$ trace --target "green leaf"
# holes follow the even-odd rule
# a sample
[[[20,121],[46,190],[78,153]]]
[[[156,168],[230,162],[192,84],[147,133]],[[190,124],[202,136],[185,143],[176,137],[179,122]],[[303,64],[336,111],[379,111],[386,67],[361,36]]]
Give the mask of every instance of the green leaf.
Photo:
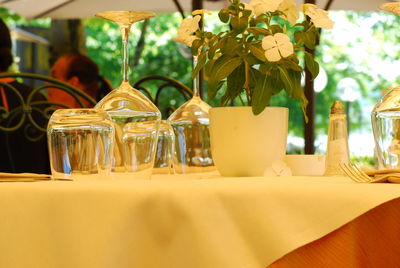
[[[310,30],[303,33],[304,43],[306,47],[310,49],[314,49],[315,48],[316,40],[316,36],[317,38],[315,31]]]
[[[214,34],[210,32],[206,32],[205,35],[206,38],[210,40],[211,40],[214,35],[212,35]]]
[[[237,52],[237,50],[241,45],[241,44],[237,42],[236,38],[230,37],[228,37],[223,47],[221,47],[221,50],[224,55],[231,55]]]
[[[271,34],[271,32],[266,29],[259,27],[250,27],[246,30],[249,32],[254,35],[258,40],[259,36],[266,36]]]
[[[246,18],[247,16],[247,21],[248,19],[248,17],[252,14],[252,10],[246,9],[243,10],[243,14]]]
[[[213,84],[209,84],[208,91],[208,95],[209,99],[213,99],[216,95],[217,91],[221,88],[224,83],[224,81],[218,81],[217,83]]]
[[[281,26],[277,25],[270,25],[269,28],[272,32],[272,34],[279,33],[283,33],[283,30]]]
[[[231,98],[228,92],[224,92],[226,93],[222,96],[220,101],[221,105],[222,106],[226,106],[226,105],[229,101],[230,99],[231,101]]]
[[[265,52],[262,48],[261,45],[251,45],[250,48],[251,53],[257,58],[260,60],[264,62],[266,61]]]
[[[200,47],[203,43],[203,40],[199,39],[195,39],[197,40],[194,40],[192,44],[191,51],[193,55],[197,55],[198,53],[198,51]]]
[[[224,37],[222,38],[215,44],[211,46],[210,47],[208,54],[208,58],[211,59],[213,59],[216,51],[225,45],[226,42],[228,37]]]
[[[249,65],[252,66],[259,64],[262,64],[263,62],[257,58],[251,53],[250,53],[245,56],[246,63],[247,61]]]
[[[224,82],[222,80],[232,73],[242,62],[242,59],[239,57],[233,57],[225,55],[216,60],[211,71],[208,78],[209,94],[211,98],[214,97],[219,88],[221,87]]]
[[[198,56],[197,64],[192,72],[192,78],[195,78],[203,67],[206,62],[206,56],[207,52],[205,51]]]
[[[288,69],[292,69],[292,70],[301,72],[302,70],[301,66],[300,66],[296,63],[288,59],[282,59],[280,62],[280,64],[285,66]]]
[[[284,90],[284,85],[281,79],[279,70],[277,69],[272,69],[270,72],[271,81],[272,89],[272,95],[278,94],[283,88]]]
[[[233,99],[237,97],[243,89],[245,81],[245,64],[243,63],[233,71],[227,78],[227,92],[229,95],[230,99]]]
[[[281,79],[285,87],[285,90],[291,98],[294,98],[300,100],[301,105],[306,122],[307,122],[308,119],[306,113],[306,107],[308,103],[308,102],[304,94],[303,88],[301,86],[301,73],[292,70],[288,70],[281,66],[278,66],[279,71]]]
[[[264,62],[264,63],[260,65],[259,70],[262,74],[267,75],[269,75],[271,70],[274,68],[276,68],[277,64],[278,63],[273,62],[269,62],[268,61]]]
[[[220,17],[221,22],[226,23],[228,23],[230,18],[229,11],[230,10],[225,9],[221,9],[219,13],[218,12],[219,19]]]
[[[293,91],[294,91],[296,87],[294,78],[291,72],[285,68],[281,66],[278,66],[278,69],[280,74],[281,80],[283,83],[285,87],[285,91],[287,92],[290,97],[293,97]]]
[[[219,81],[225,78],[235,69],[242,63],[242,59],[239,57],[232,57],[228,55],[224,55],[217,59],[212,69],[212,74],[210,78],[210,81]]]
[[[207,82],[208,81],[210,76],[212,75],[212,71],[214,64],[215,63],[217,59],[212,59],[210,60],[205,64],[204,69],[204,78]]]
[[[270,76],[263,76],[258,79],[256,87],[255,87],[253,92],[252,107],[253,114],[256,115],[260,114],[265,108],[269,104],[272,94],[272,85],[271,80],[272,80]]]
[[[305,52],[305,63],[306,67],[311,74],[312,74],[312,78],[314,79],[318,76],[319,72],[319,66],[318,61],[317,63],[312,55],[312,54]]]
[[[263,75],[260,71],[253,68],[249,68],[249,77],[250,87],[252,90],[255,86],[258,80],[262,75],[263,77]]]
[[[235,33],[241,33],[247,28],[248,24],[248,19],[243,17],[241,18],[238,16],[236,16],[231,19],[231,23],[232,29],[233,29]]]
[[[296,43],[298,46],[302,46],[302,45],[304,42],[303,32],[299,31],[296,31],[294,34],[294,36]]]

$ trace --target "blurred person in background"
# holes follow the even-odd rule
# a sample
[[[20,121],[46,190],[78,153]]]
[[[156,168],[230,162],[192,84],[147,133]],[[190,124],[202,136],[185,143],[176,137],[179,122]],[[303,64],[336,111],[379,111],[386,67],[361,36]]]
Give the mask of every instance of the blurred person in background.
[[[12,43],[9,29],[4,22],[0,18],[0,73],[8,71],[13,62],[12,47]],[[21,104],[21,102],[16,94],[12,92],[1,87],[0,92],[1,97],[0,100],[0,104],[8,110],[15,108]],[[27,97],[32,90],[29,86],[18,82],[12,78],[2,78],[0,81],[9,84],[17,89],[24,99]]]
[[[13,131],[8,131],[0,130],[0,172],[20,173],[24,172],[49,174],[50,173],[46,134],[37,129],[25,118],[24,123],[17,129]],[[22,103],[17,94],[7,86],[0,86],[0,106],[3,111],[0,111],[0,126],[5,127],[17,126],[22,116]],[[10,31],[4,22],[0,18],[0,73],[7,72],[13,63],[12,46]],[[28,95],[33,91],[30,87],[17,81],[12,78],[0,78],[0,81],[9,85],[16,89],[26,102]],[[34,120],[45,128],[46,120],[40,112],[32,110],[31,115]],[[32,101],[44,101],[45,97],[39,93],[33,96]]]
[[[82,91],[97,101],[101,99],[112,90],[111,86],[99,73],[99,69],[95,62],[94,62],[88,57],[78,53],[71,53],[60,57],[54,64],[51,69],[51,76],[54,78],[69,84]],[[59,89],[51,88],[48,92],[48,99],[52,102],[64,104],[71,108],[77,108],[81,107],[75,99],[69,94]],[[91,107],[88,102],[82,99],[83,103],[86,107]]]

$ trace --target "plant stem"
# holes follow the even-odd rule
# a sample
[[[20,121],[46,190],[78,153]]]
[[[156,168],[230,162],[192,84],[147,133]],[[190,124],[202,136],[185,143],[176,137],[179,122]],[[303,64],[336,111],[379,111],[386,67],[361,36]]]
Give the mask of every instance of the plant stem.
[[[251,106],[251,95],[249,79],[249,66],[246,60],[245,62],[244,60],[245,64],[245,80],[244,87],[245,85],[246,96],[248,104],[249,105]]]
[[[193,97],[200,97],[199,90],[200,85],[199,72],[193,79]],[[197,56],[193,56],[193,70],[194,70],[198,63],[198,58]]]
[[[241,100],[242,105],[245,106],[245,104],[240,94],[238,95],[240,102]]]

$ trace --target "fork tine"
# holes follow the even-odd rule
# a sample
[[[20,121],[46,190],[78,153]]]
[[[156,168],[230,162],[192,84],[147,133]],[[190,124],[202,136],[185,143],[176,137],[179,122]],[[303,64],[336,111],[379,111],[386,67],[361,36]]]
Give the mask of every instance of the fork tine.
[[[367,182],[367,180],[363,177],[355,167],[349,163],[345,163],[347,164],[344,164],[353,175],[354,176],[357,178],[358,182]]]
[[[352,163],[349,163],[350,166],[354,168],[354,169],[365,182],[370,182],[371,180],[371,178],[363,171],[356,165]]]
[[[342,165],[343,169],[348,176],[352,179],[357,182],[369,182],[370,179],[367,175],[367,178],[364,177],[362,173],[358,172],[360,171],[354,167],[355,166],[350,164],[344,163],[342,163]]]
[[[344,171],[344,173],[354,181],[357,182],[364,182],[360,180],[356,174],[353,174],[353,173],[349,167],[344,163],[339,163],[339,167]]]

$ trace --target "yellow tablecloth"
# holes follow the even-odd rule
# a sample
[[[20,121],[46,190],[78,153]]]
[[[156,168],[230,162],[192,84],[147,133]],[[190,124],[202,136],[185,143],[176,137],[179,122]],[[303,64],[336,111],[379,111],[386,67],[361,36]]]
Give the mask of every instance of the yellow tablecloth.
[[[62,182],[0,183],[0,267],[174,267],[209,268],[236,267],[241,268],[266,267],[284,255],[303,245],[322,237],[378,205],[400,196],[400,184],[357,184],[344,177],[287,177],[265,178],[226,178],[216,177],[197,179],[193,176],[156,175],[149,180],[90,182]]]

